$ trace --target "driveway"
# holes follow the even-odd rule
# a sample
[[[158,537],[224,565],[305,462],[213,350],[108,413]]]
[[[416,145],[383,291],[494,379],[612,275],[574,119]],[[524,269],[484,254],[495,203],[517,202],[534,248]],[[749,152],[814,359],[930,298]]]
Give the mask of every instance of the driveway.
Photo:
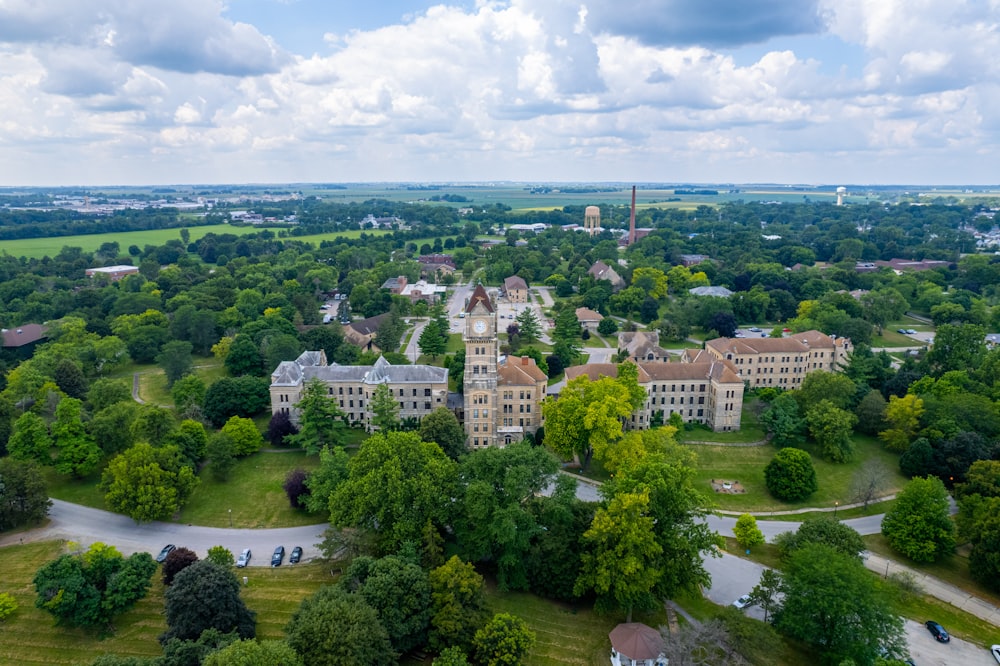
[[[271,554],[276,546],[284,544],[286,551],[286,567],[288,554],[295,545],[303,547],[303,560],[319,557],[321,551],[314,545],[321,541],[326,524],[292,528],[266,529],[227,529],[158,522],[139,524],[125,516],[53,499],[49,524],[44,527],[0,539],[0,546],[26,541],[64,539],[88,546],[98,541],[113,545],[126,555],[145,551],[155,556],[165,544],[170,543],[191,549],[203,559],[211,546],[222,545],[238,556],[242,549],[251,547],[253,555],[250,566],[269,566]]]

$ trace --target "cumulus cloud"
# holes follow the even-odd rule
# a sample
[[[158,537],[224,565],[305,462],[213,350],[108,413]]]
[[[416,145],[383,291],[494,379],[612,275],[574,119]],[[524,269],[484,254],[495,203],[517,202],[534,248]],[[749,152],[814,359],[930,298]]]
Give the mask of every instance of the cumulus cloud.
[[[646,45],[663,46],[684,46],[731,47],[754,43],[763,43],[775,37],[818,33],[824,30],[825,18],[820,10],[818,0],[801,0],[794,2],[783,0],[715,0],[708,2],[701,0],[621,0],[610,2],[582,0],[587,9],[587,22],[592,31],[630,37]],[[542,3],[557,0],[537,0]]]
[[[948,164],[951,151],[975,165],[994,149],[1000,120],[1000,67],[995,16],[981,3],[942,3],[937,0],[819,0],[703,3],[692,0],[513,0],[475,3],[474,9],[441,5],[382,28],[328,33],[329,51],[307,55],[284,50],[266,36],[266,28],[229,21],[220,0],[48,2],[0,0],[0,155],[29,154],[23,159],[0,159],[0,179],[15,180],[31,168],[46,179],[60,172],[44,168],[45,154],[84,159],[107,177],[145,180],[418,179],[803,180],[814,174],[869,171],[876,180],[891,175],[890,156],[906,155],[905,166],[920,174],[918,165]],[[821,33],[867,55],[860,76],[831,65],[820,46],[805,55],[780,40],[782,36]],[[734,53],[732,46],[767,42],[752,59]],[[81,176],[67,171],[68,183]]]

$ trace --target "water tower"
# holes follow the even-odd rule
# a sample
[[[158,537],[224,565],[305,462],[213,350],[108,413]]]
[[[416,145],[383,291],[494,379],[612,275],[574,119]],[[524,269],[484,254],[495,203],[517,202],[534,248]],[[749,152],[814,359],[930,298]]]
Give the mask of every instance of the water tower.
[[[841,186],[836,189],[837,201],[836,206],[842,206],[844,197],[847,191],[846,187]]]
[[[588,234],[592,236],[600,232],[600,208],[597,206],[588,206],[585,210],[585,216],[584,227]]]

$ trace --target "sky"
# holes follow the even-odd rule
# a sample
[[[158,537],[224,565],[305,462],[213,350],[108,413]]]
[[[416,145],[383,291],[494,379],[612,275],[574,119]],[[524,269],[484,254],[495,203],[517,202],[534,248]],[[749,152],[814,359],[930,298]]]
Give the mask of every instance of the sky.
[[[1000,180],[1000,0],[467,0],[441,4],[424,0],[86,0],[0,0],[0,186],[325,182],[599,182],[861,184],[997,184]]]

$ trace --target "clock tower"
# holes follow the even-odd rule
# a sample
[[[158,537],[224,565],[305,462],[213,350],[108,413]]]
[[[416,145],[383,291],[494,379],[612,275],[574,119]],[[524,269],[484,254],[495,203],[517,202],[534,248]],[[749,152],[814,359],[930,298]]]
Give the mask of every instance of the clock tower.
[[[464,376],[464,416],[467,445],[474,449],[496,444],[498,360],[498,345],[496,311],[494,305],[482,284],[477,284],[465,308],[465,330],[463,336],[466,354]]]

